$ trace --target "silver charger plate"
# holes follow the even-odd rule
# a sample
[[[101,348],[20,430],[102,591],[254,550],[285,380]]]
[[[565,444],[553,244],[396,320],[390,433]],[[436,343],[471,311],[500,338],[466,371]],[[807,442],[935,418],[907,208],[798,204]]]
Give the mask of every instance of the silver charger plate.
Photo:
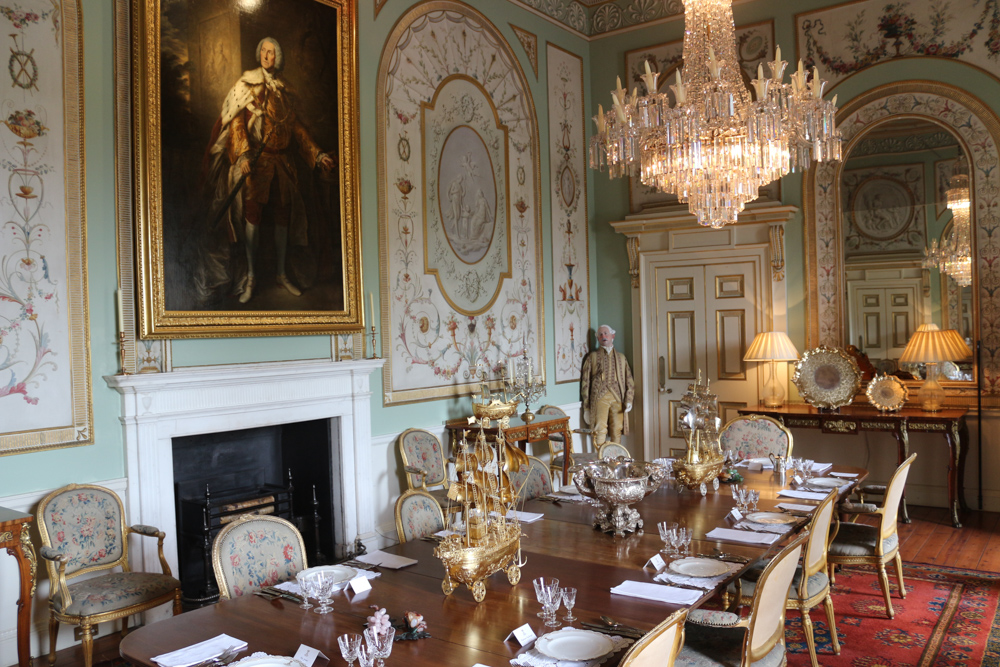
[[[567,629],[542,635],[535,642],[535,648],[544,655],[558,660],[577,661],[591,660],[605,656],[614,651],[614,642],[606,635],[592,631],[572,629]]]
[[[805,352],[802,357],[796,364],[792,381],[796,386],[804,400],[815,407],[831,409],[849,405],[860,389],[861,373],[855,360],[843,350],[821,346]]]

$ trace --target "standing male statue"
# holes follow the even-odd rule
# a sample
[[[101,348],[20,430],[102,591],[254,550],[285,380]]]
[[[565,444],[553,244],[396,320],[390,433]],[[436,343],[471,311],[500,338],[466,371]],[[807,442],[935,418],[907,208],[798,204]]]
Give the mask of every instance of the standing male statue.
[[[620,443],[621,434],[628,434],[628,425],[624,415],[631,411],[634,394],[633,377],[627,360],[623,354],[615,350],[613,346],[615,331],[607,325],[601,325],[596,332],[600,349],[591,351],[584,360],[581,377],[581,395],[584,412],[584,421],[593,429],[595,446],[603,445],[606,441]]]

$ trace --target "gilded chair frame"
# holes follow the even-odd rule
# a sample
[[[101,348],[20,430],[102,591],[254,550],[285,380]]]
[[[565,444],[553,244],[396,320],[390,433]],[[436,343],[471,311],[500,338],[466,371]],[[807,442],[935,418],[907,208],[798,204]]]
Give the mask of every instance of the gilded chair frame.
[[[410,497],[416,495],[423,496],[433,502],[433,506],[437,508],[442,529],[447,527],[443,511],[440,505],[433,495],[426,491],[421,489],[407,489],[396,501],[394,511],[395,524],[398,538],[400,543],[407,542],[403,529],[401,512],[401,508],[405,500]]]
[[[556,434],[549,434],[547,441],[549,450],[549,469],[555,479],[557,469],[561,473],[563,466],[556,462],[556,457],[562,454],[564,450],[562,446],[558,446],[564,444],[563,439],[567,434],[562,433]],[[559,407],[554,405],[545,405],[538,408],[537,415],[557,415],[565,417],[567,413]],[[574,451],[572,433],[570,431],[569,438],[569,445],[565,450],[567,454],[567,461],[563,462],[563,465],[567,465],[572,468],[574,464],[574,459],[573,455]]]
[[[892,606],[886,564],[891,561],[895,562],[900,597],[905,599],[906,594],[898,539],[895,547],[888,552],[884,551],[883,541],[897,533],[897,519],[903,492],[910,467],[917,456],[916,451],[900,464],[887,484],[882,506],[873,511],[863,506],[846,506],[841,509],[848,513],[859,513],[875,517],[877,534],[875,553],[871,556],[859,556],[828,554],[831,584],[835,582],[834,575],[834,565],[864,564],[873,565],[877,568],[880,586],[882,590],[889,620],[894,618],[894,610]]]
[[[172,576],[163,548],[165,533],[154,527],[142,525],[126,526],[124,504],[115,492],[105,487],[89,484],[70,484],[49,493],[40,501],[36,512],[42,547],[39,554],[45,562],[50,582],[49,605],[49,664],[54,665],[58,627],[60,623],[81,627],[84,667],[92,667],[93,627],[101,623],[122,619],[122,637],[128,632],[128,617],[172,601],[174,616],[182,612],[182,591],[180,587],[155,598],[119,609],[91,615],[76,615],[59,612],[55,606],[56,593],[64,600],[63,608],[67,609],[73,604],[67,581],[79,576],[121,567],[123,572],[130,572],[128,538],[132,534],[157,538],[158,553],[163,575]],[[52,546],[45,519],[45,512],[49,504],[57,497],[76,490],[92,490],[106,493],[116,501],[119,512],[118,528],[122,537],[122,554],[116,561],[88,567],[81,567],[69,574],[65,573],[69,558],[62,555]]]
[[[606,442],[599,446],[598,454],[598,458],[602,460],[609,458],[614,458],[618,456],[632,457],[628,449],[619,443],[610,442]]]
[[[772,424],[779,430],[784,433],[787,438],[788,442],[787,450],[782,455],[787,459],[792,456],[793,446],[793,436],[790,430],[779,421],[769,416],[754,414],[748,415],[741,415],[727,422],[719,432],[720,440],[725,433],[730,429],[733,424],[739,421],[748,421],[752,422],[761,421],[768,422]],[[723,446],[723,450],[727,449]]]
[[[668,616],[665,620],[648,632],[631,646],[620,662],[620,667],[672,667],[679,652],[684,642],[684,624],[688,613],[688,609],[681,609]],[[660,643],[666,643],[666,654],[660,647]]]
[[[297,541],[302,557],[302,570],[308,569],[308,564],[305,546],[301,533],[289,520],[279,517],[257,514],[245,514],[223,527],[213,540],[212,549],[212,560],[213,570],[220,593],[220,599],[232,599],[230,582],[226,580],[225,574],[222,566],[221,545],[224,540],[229,534],[245,524],[255,520],[283,525],[290,528]]]
[[[441,485],[446,491],[450,485],[447,473],[447,462],[448,458],[445,454],[443,446],[439,438],[433,433],[425,429],[415,428],[409,428],[398,436],[398,445],[404,467],[406,481],[409,489],[419,488],[411,480],[411,475],[420,475],[422,489],[427,491],[427,478],[431,472],[423,469],[409,461],[403,444],[407,435],[411,433],[424,433],[434,438],[441,449],[442,468],[434,472],[440,475],[441,482],[434,481],[430,483],[432,487]]]

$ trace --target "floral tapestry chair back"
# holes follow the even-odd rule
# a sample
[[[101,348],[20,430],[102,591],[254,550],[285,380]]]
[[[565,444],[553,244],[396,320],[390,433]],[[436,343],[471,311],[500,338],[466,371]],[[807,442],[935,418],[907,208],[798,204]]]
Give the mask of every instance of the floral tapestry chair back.
[[[124,539],[125,525],[123,505],[117,495],[109,489],[88,485],[70,485],[47,497],[39,507],[40,528],[43,532],[43,544],[56,548],[68,559],[65,570],[66,580],[87,572],[112,568],[120,565],[124,571],[129,571],[127,543]],[[56,563],[47,561],[51,581],[57,581]]]
[[[294,579],[297,572],[307,568],[304,543],[301,535],[294,525],[284,519],[270,516],[246,515],[222,529],[214,540],[212,551],[213,566],[221,597],[225,599],[249,594],[256,590]]]
[[[787,458],[791,456],[793,443],[792,435],[786,428],[773,418],[758,415],[739,416],[726,424],[720,433],[720,446],[723,452],[732,449],[741,459],[768,458],[770,454]]]
[[[441,443],[435,435],[427,430],[412,428],[402,433],[399,438],[399,447],[405,469],[407,473],[406,478],[409,489],[421,488],[425,490],[429,487],[443,486],[448,488],[448,481],[446,475],[445,457]]]
[[[521,502],[548,495],[552,493],[552,485],[550,473],[548,467],[538,458],[528,456],[528,464],[521,464],[517,470],[510,470],[509,475],[512,486],[516,490],[518,497]]]
[[[405,542],[429,536],[445,528],[444,516],[440,505],[437,500],[428,493],[419,489],[410,489],[398,498],[395,507],[395,518],[397,533],[400,542]]]

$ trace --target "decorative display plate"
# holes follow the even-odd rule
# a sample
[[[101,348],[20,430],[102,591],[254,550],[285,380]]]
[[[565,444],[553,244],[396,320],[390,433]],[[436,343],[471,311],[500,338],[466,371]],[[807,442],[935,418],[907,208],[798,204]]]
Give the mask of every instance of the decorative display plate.
[[[898,378],[890,375],[880,374],[873,378],[867,386],[866,393],[869,401],[873,406],[882,411],[896,411],[902,408],[908,398],[908,390],[904,383]]]
[[[673,561],[669,565],[669,569],[678,574],[694,577],[716,577],[728,573],[729,569],[726,563],[714,559],[687,557]]]
[[[747,519],[753,522],[764,524],[790,524],[798,522],[799,518],[784,513],[774,512],[756,512],[747,515]]]
[[[860,389],[861,373],[854,359],[841,350],[822,346],[805,352],[796,365],[792,380],[804,400],[815,407],[831,409],[849,405]]]
[[[591,660],[605,656],[614,650],[614,642],[606,635],[595,632],[583,630],[565,630],[543,635],[535,641],[535,648],[544,655],[558,660],[577,661]]]
[[[304,667],[303,663],[291,657],[271,655],[261,652],[256,652],[245,658],[231,664],[231,667]]]
[[[812,478],[806,481],[806,485],[809,486],[824,488],[838,488],[843,485],[848,483],[850,481],[831,478]]]
[[[358,576],[358,570],[351,567],[340,565],[328,565],[324,566],[316,566],[308,568],[303,571],[306,575],[322,571],[325,572],[332,572],[335,577],[335,586],[334,590],[338,590],[346,586],[350,581]]]

